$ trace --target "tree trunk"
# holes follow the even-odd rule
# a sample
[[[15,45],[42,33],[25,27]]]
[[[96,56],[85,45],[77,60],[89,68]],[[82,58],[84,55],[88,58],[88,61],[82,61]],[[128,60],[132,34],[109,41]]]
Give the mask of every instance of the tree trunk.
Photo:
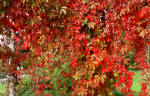
[[[8,79],[8,88],[7,86],[8,90],[8,95],[6,96],[16,96],[13,94],[15,94],[14,90],[15,91],[13,80],[14,82],[14,78],[11,76],[9,76]]]
[[[8,88],[8,95],[6,96],[15,96],[15,84],[14,86],[15,79],[12,73],[8,73],[9,74],[8,77],[8,86],[7,84]],[[14,45],[13,34],[10,39],[10,42],[9,47],[13,53],[14,51],[15,53],[15,46]],[[12,64],[13,59],[11,56],[8,61],[10,67],[11,65],[12,67],[11,63]],[[11,70],[9,71],[11,72]]]

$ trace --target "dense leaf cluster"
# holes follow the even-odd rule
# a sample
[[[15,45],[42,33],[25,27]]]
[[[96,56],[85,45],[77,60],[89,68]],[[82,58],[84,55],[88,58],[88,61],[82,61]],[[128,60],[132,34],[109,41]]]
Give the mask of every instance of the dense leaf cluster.
[[[15,42],[15,56],[11,56],[5,55],[1,56],[4,60],[13,57],[11,65],[5,64],[7,67],[10,73],[13,72],[13,77],[16,72],[17,75],[28,74],[30,84],[25,85],[26,90],[33,89],[28,93],[44,96],[110,96],[115,94],[115,90],[120,91],[125,95],[131,96],[134,92],[131,90],[133,73],[128,71],[126,67],[130,65],[130,59],[129,55],[134,51],[134,65],[139,69],[149,71],[149,65],[146,60],[147,60],[145,47],[150,43],[150,31],[149,27],[150,19],[150,4],[149,0],[0,0],[0,29],[1,35],[7,36],[9,39],[12,34]],[[149,80],[148,77],[142,85],[141,96],[148,96],[148,84]],[[17,71],[17,67],[22,67],[23,69]],[[18,81],[19,77],[15,77]],[[23,92],[21,89],[20,94]],[[20,85],[22,84],[20,80]]]

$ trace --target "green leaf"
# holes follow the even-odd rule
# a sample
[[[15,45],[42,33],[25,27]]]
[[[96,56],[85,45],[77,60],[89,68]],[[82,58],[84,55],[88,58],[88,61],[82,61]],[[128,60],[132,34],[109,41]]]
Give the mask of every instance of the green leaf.
[[[79,58],[81,58],[85,56],[85,54],[81,54],[83,55],[79,55]]]
[[[107,79],[106,74],[104,74],[100,76],[100,79],[103,84],[104,84],[106,77]]]
[[[22,0],[22,3],[25,3],[26,0]]]
[[[114,76],[118,76],[118,73],[114,73]]]
[[[82,21],[83,24],[82,27],[83,25],[88,23],[88,19],[84,19],[86,20]]]
[[[5,14],[4,10],[1,10],[0,8],[0,11],[1,17],[4,17],[4,12]]]
[[[125,35],[125,32],[122,26],[120,24],[120,28],[122,31],[122,35],[121,39],[122,41]]]
[[[4,7],[9,6],[9,0],[4,0],[3,3]]]

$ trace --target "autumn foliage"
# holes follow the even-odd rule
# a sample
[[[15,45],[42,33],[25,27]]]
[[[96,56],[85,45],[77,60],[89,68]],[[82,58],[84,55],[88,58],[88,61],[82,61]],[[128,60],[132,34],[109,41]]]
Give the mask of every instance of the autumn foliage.
[[[11,33],[15,42],[15,55],[13,59],[13,66],[9,65],[8,70],[12,67],[10,72],[13,72],[18,75],[24,74],[28,74],[31,80],[30,87],[32,91],[32,94],[39,94],[43,96],[110,96],[114,95],[116,91],[121,91],[124,96],[132,96],[133,90],[131,89],[132,85],[133,73],[127,70],[127,66],[130,66],[128,55],[135,51],[135,66],[146,74],[149,70],[149,64],[147,63],[146,50],[145,46],[150,45],[150,0],[0,0],[0,30],[1,34],[10,37]],[[143,87],[139,96],[148,96],[148,88],[147,86],[150,79],[148,77],[142,84]],[[18,66],[24,68],[21,70],[17,70]],[[22,79],[17,76],[17,80]],[[11,57],[6,55],[2,57]],[[8,64],[4,65],[8,67]]]

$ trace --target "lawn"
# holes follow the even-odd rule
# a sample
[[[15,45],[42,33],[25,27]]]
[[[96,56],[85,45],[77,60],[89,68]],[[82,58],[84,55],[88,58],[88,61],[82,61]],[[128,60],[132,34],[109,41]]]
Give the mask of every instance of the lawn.
[[[0,96],[5,96],[6,90],[6,84],[0,84]]]
[[[141,86],[139,82],[141,81],[141,77],[140,79],[141,75],[140,77],[140,71],[136,70],[133,70],[135,71],[131,71],[135,73],[134,77],[133,78],[133,82],[132,89],[137,92],[133,95],[138,96],[139,91],[140,93]]]

